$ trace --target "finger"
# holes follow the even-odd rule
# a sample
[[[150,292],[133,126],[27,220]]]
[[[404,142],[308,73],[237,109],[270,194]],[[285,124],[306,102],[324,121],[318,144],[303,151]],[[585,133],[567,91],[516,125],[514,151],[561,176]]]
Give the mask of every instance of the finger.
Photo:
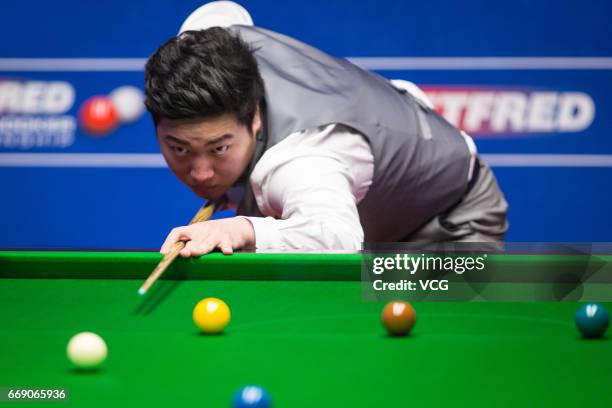
[[[231,242],[228,240],[224,240],[220,242],[219,247],[223,253],[223,254],[228,255],[234,254],[233,253],[233,248]]]
[[[206,254],[212,252],[217,245],[216,241],[208,240],[207,241],[201,244],[201,255]]]
[[[174,244],[175,243],[181,240],[186,240],[191,239],[191,232],[188,226],[182,227],[177,227],[171,230],[166,239],[162,245],[160,249],[160,253],[164,255],[169,252]]]
[[[193,240],[188,243],[192,244],[190,247],[190,252],[191,256],[195,256],[198,257],[205,254],[206,253],[211,251],[207,250],[208,247],[209,246],[202,242],[197,242]]]
[[[195,257],[211,252],[214,248],[214,244],[207,242],[198,241],[196,238],[187,242],[184,249],[180,253],[181,256],[186,257],[194,256]]]
[[[184,258],[187,258],[191,256],[193,246],[191,243],[194,241],[188,241],[185,245],[185,246],[179,253],[180,256]]]

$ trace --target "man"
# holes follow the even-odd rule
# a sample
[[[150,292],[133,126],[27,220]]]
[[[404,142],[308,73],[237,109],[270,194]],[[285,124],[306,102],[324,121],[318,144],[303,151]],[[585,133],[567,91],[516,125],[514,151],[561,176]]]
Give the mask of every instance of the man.
[[[411,84],[400,89],[387,80],[288,37],[253,26],[248,12],[234,2],[212,2],[195,11],[185,22],[179,35],[164,43],[147,62],[145,73],[146,104],[153,117],[162,153],[174,174],[200,197],[237,208],[238,216],[174,228],[160,249],[165,254],[176,240],[188,241],[180,254],[185,257],[202,255],[218,248],[228,255],[236,249],[251,247],[265,250],[360,249],[362,242],[391,241],[439,242],[444,241],[499,242],[507,229],[507,204],[489,168],[477,157],[474,142],[435,113],[418,89]]]

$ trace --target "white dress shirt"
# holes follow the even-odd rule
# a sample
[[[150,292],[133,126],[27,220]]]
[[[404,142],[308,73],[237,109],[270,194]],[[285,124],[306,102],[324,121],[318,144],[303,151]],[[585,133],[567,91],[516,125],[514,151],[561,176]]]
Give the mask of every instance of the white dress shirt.
[[[365,196],[371,184],[373,175],[373,158],[369,144],[359,132],[337,123],[320,127],[294,133],[266,151],[256,165],[250,177],[250,181],[257,204],[264,217],[248,217],[255,230],[256,246],[258,250],[312,250],[331,249],[360,250],[364,236],[356,206]]]

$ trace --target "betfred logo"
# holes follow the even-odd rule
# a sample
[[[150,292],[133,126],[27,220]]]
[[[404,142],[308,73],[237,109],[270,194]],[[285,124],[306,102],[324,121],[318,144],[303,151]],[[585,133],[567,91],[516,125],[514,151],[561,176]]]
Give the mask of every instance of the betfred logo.
[[[66,112],[72,107],[75,97],[75,93],[73,87],[69,83],[61,81],[25,81],[5,80],[0,82],[0,114],[61,114]]]
[[[143,91],[133,86],[119,86],[107,95],[96,95],[88,98],[78,106],[78,120],[71,112],[75,106],[76,92],[72,84],[64,81],[49,81],[0,78],[0,148],[24,150],[43,148],[67,149],[77,142],[76,134],[79,128],[84,135],[98,138],[111,135],[120,125],[135,122],[142,116],[145,110]]]
[[[0,148],[18,149],[23,150],[38,148],[67,148],[74,143],[76,127],[76,122],[73,116],[66,114],[73,106],[75,98],[75,90],[70,83],[62,81],[34,81],[6,79],[0,79]]]
[[[436,110],[446,118],[449,122],[470,134],[483,137],[499,135],[519,134],[579,132],[588,128],[593,122],[595,115],[595,104],[588,94],[580,92],[562,92],[535,90],[527,90],[519,88],[467,87],[437,86],[421,86],[433,103]]]

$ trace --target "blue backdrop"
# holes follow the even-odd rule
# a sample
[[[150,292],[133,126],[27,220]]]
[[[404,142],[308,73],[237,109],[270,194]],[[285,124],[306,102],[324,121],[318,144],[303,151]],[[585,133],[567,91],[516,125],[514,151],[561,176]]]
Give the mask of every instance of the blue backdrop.
[[[412,2],[400,1],[334,1],[311,0],[287,3],[243,1],[257,25],[295,37],[337,56],[349,57],[386,77],[413,81],[426,89],[442,114],[455,114],[460,126],[469,126],[485,159],[492,165],[510,204],[510,241],[612,241],[610,205],[612,170],[612,147],[610,109],[612,105],[612,29],[607,19],[612,13],[610,1],[519,1],[495,2],[477,0]],[[176,33],[185,17],[202,3],[195,1],[108,1],[88,3],[73,0],[21,1],[3,1],[0,29],[0,175],[2,182],[0,205],[0,247],[95,248],[158,248],[171,227],[186,223],[202,203],[159,162],[153,127],[147,114],[135,122],[123,124],[105,137],[91,137],[81,130],[77,115],[84,101],[94,95],[107,95],[119,86],[130,85],[142,88],[144,60],[165,40]],[[54,98],[69,97],[72,91],[72,104],[61,112],[50,112]],[[44,91],[57,82],[69,90],[60,96]]]

